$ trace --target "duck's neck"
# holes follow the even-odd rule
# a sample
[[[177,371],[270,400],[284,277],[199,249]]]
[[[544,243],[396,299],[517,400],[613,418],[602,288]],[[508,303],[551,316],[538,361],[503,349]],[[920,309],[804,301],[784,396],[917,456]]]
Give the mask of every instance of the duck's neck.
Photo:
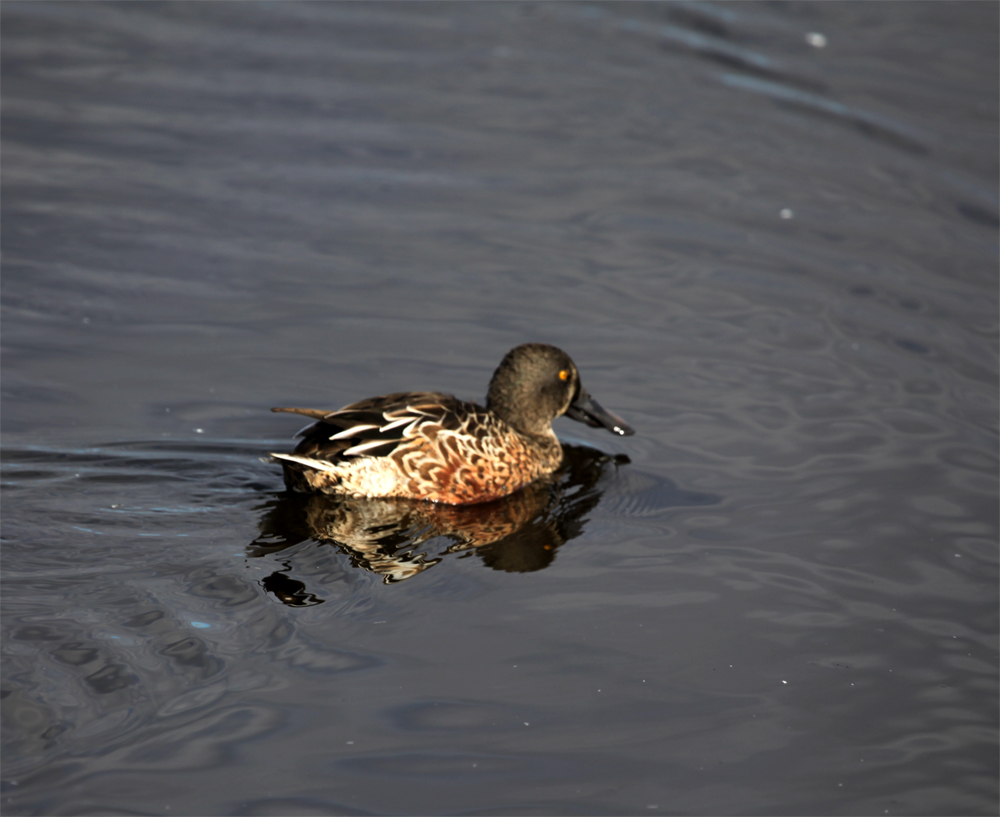
[[[491,413],[520,434],[532,438],[557,440],[552,430],[550,419],[536,414],[531,407],[525,409],[525,403],[516,399],[512,399],[504,395],[491,394],[487,396],[486,407]]]
[[[531,440],[541,453],[546,464],[546,468],[550,470],[557,468],[561,462],[563,457],[563,451],[560,442],[550,427],[547,435],[541,436],[533,436]]]

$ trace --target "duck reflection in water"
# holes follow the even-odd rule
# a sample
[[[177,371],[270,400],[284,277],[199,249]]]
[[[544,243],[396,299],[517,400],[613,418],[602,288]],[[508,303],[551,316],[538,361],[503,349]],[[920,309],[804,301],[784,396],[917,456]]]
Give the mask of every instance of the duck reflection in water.
[[[625,455],[610,456],[589,447],[565,445],[562,465],[550,477],[537,481],[508,496],[492,502],[469,505],[450,505],[395,498],[356,498],[324,494],[284,493],[262,506],[261,535],[248,546],[248,556],[259,557],[283,551],[307,540],[333,545],[348,556],[353,566],[381,575],[386,584],[404,581],[441,562],[448,554],[475,553],[487,567],[508,572],[530,572],[546,568],[554,559],[558,548],[583,532],[587,513],[597,506],[602,494],[600,478],[629,461]],[[261,582],[262,586],[287,605],[304,606],[322,602],[301,583],[282,571],[276,571]],[[437,548],[432,540],[440,538],[448,541]],[[292,569],[291,558],[285,562],[287,572]]]

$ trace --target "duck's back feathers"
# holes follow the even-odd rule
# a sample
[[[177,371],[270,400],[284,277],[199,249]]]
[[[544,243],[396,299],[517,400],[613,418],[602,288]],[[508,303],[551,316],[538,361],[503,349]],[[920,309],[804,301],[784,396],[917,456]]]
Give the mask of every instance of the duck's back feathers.
[[[278,408],[271,410],[301,414],[319,420],[296,433],[303,438],[292,453],[302,456],[330,461],[364,454],[382,456],[387,456],[415,430],[413,426],[422,422],[435,422],[442,427],[456,428],[460,401],[450,395],[425,392],[411,392],[386,395],[359,401],[332,412],[312,409]]]

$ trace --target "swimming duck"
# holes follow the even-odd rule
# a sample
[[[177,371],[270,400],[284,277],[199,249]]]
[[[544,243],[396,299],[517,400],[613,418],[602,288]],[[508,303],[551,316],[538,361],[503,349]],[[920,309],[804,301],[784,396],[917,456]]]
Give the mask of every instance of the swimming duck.
[[[356,497],[396,497],[452,504],[468,504],[496,500],[558,469],[564,452],[551,427],[552,419],[564,415],[593,427],[602,426],[623,437],[635,433],[623,420],[602,408],[582,387],[577,367],[565,352],[547,344],[525,344],[508,351],[490,380],[485,408],[438,392],[396,393],[364,400],[334,411],[294,408],[275,408],[271,411],[300,414],[317,420],[297,434],[303,438],[290,454],[272,453],[282,464],[287,488],[301,492],[317,491]]]

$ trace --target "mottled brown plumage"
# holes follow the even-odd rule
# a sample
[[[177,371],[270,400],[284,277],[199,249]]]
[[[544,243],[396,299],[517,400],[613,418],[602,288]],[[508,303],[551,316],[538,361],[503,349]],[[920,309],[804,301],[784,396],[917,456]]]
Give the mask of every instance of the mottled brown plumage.
[[[489,389],[486,408],[445,394],[429,392],[397,393],[363,400],[332,412],[308,409],[277,408],[272,411],[299,413],[318,421],[299,433],[303,438],[291,454],[273,454],[283,465],[286,484],[292,491],[316,491],[360,497],[399,497],[455,504],[485,502],[505,496],[554,471],[562,460],[562,449],[550,425],[553,419],[564,414],[593,426],[602,425],[623,436],[634,433],[623,421],[601,408],[582,388],[576,367],[566,353],[545,344],[526,344],[509,351],[494,374]]]

